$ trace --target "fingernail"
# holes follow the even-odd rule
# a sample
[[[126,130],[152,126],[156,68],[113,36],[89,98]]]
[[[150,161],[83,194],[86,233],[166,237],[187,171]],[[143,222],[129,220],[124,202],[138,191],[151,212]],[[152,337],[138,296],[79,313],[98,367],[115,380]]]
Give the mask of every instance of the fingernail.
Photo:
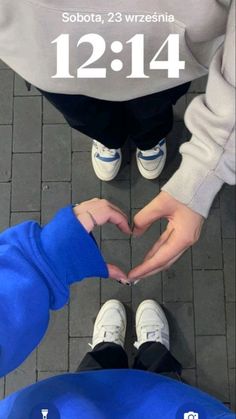
[[[137,280],[132,283],[135,285],[137,285],[140,281],[141,280]]]

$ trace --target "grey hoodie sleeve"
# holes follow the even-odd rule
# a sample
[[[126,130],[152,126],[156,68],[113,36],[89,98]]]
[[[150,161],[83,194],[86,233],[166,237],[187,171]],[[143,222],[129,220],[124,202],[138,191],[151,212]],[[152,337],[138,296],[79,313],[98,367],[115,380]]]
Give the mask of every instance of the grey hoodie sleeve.
[[[224,45],[217,51],[210,65],[208,81],[205,94],[200,95],[193,100],[187,109],[185,115],[185,122],[192,135],[191,141],[180,146],[180,152],[182,156],[182,161],[179,168],[162,189],[193,210],[207,218],[213,200],[215,196],[225,182],[229,184],[235,184],[235,46],[235,0],[232,0],[230,8]]]

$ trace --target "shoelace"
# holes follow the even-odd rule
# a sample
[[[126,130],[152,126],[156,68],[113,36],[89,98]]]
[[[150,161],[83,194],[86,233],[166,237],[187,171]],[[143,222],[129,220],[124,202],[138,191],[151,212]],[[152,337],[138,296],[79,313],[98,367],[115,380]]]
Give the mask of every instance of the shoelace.
[[[115,155],[117,151],[116,149],[110,149],[106,147],[102,144],[98,144],[100,143],[94,141],[94,144],[99,154],[101,154],[105,156],[111,156],[111,157],[115,156]]]
[[[157,325],[152,326],[148,325],[149,326],[143,326],[141,329],[141,335],[140,340],[135,342],[134,345],[137,349],[142,343],[149,341],[156,341],[160,340],[161,336],[161,331],[159,327],[157,327]]]

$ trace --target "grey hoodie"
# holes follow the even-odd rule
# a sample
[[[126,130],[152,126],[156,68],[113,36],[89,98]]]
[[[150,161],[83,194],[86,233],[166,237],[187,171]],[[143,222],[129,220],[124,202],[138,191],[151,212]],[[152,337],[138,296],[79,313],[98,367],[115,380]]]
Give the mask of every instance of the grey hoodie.
[[[178,170],[162,189],[197,212],[206,217],[214,197],[224,182],[231,184],[235,183],[234,166],[234,109],[235,75],[234,46],[235,24],[234,20],[235,0],[185,0],[181,2],[174,0],[137,0],[133,2],[118,0],[115,4],[107,0],[93,1],[79,0],[0,0],[0,58],[30,83],[46,91],[71,94],[81,94],[107,100],[123,101],[160,91],[197,78],[209,72],[206,94],[199,96],[191,102],[185,115],[185,122],[192,135],[191,141],[180,148],[182,162]],[[185,61],[185,68],[179,70],[179,77],[168,77],[166,69],[150,70],[149,64],[170,33],[179,35],[179,61]],[[98,67],[107,73],[104,78],[76,77],[77,68],[82,66],[91,55],[92,46],[85,42],[77,47],[78,41],[84,34],[100,34],[101,49],[105,46],[105,52],[101,51],[99,60],[89,67]],[[57,71],[56,42],[52,43],[62,34],[68,34],[70,55],[67,71],[68,78],[54,78]],[[132,64],[131,53],[131,44],[134,52],[133,63],[142,49],[142,42],[144,42],[145,65],[143,71],[146,77],[131,78],[126,76],[130,74]],[[123,68],[116,72],[112,67],[115,58],[123,61]],[[158,57],[159,60],[168,60],[167,43]],[[144,34],[143,41],[139,38],[136,45],[127,42],[137,34]],[[120,41],[124,49],[115,52],[113,41]],[[132,15],[138,15],[135,22],[128,21]],[[121,18],[120,22],[108,22],[113,18]],[[97,23],[92,16],[96,15]]]

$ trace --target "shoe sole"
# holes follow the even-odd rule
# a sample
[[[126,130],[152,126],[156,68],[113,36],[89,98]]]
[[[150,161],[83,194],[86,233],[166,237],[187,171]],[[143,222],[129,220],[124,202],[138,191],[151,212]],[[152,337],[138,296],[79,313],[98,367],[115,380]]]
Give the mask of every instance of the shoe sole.
[[[140,316],[143,310],[144,306],[147,306],[147,308],[153,308],[155,311],[155,308],[158,312],[158,315],[160,312],[160,316],[163,321],[165,325],[166,328],[167,326],[168,333],[169,335],[169,326],[168,321],[164,312],[161,306],[156,301],[152,300],[144,300],[139,306],[136,312],[136,330],[140,319]]]
[[[96,163],[96,159],[95,159],[93,150],[93,148],[91,152],[92,164],[93,168],[96,175],[100,180],[105,181],[109,181],[114,180],[117,175],[120,169],[122,161],[122,154],[120,157],[119,163],[115,171],[112,176],[108,177],[104,177],[98,169],[97,170]]]
[[[153,180],[159,177],[163,170],[166,162],[167,154],[166,147],[165,150],[165,156],[164,156],[160,165],[159,167],[158,165],[158,173],[152,174],[152,171],[148,172],[148,171],[144,169],[140,162],[138,158],[138,151],[136,151],[136,160],[138,168],[139,171],[144,178],[149,180]]]

